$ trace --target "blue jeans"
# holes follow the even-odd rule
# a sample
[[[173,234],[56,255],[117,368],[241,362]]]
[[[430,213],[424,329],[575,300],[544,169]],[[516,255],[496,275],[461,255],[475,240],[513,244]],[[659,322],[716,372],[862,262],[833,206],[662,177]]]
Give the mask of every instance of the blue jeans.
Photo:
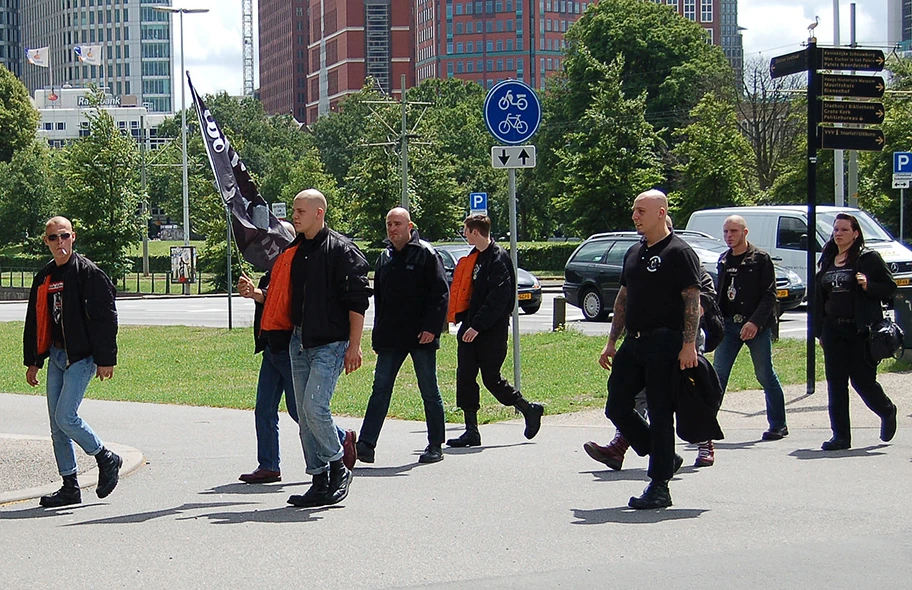
[[[348,341],[340,341],[316,347],[304,348],[301,343],[300,328],[295,328],[289,346],[292,374],[299,419],[300,436],[306,464],[306,472],[312,475],[325,472],[329,469],[329,462],[341,459],[343,455],[339,434],[340,428],[334,423],[330,410],[330,404],[335,387],[343,367],[344,356],[348,346]]]
[[[724,338],[715,351],[713,364],[724,392],[726,389],[732,367],[741,348],[746,344],[749,350],[756,378],[764,390],[768,423],[771,429],[779,429],[786,426],[784,394],[778,377],[772,365],[772,337],[770,328],[759,330],[753,339],[741,341],[740,332],[743,324],[726,319]]]
[[[267,346],[263,351],[262,361],[258,378],[255,409],[255,421],[257,440],[257,449],[258,467],[265,470],[279,471],[280,460],[279,445],[279,419],[278,408],[284,393],[287,411],[294,421],[298,423],[298,414],[294,391],[290,359],[288,350],[272,350]]]
[[[437,381],[436,364],[436,348],[417,348],[412,350],[381,350],[377,352],[377,359],[372,392],[361,429],[360,439],[372,446],[376,446],[385,418],[388,412],[394,384],[400,369],[406,357],[410,355],[413,361],[419,388],[423,402],[428,433],[428,443],[441,446],[445,435],[445,420],[443,404]]]
[[[52,442],[59,475],[66,476],[78,473],[73,442],[77,444],[88,454],[94,456],[102,450],[103,443],[89,426],[79,416],[77,412],[89,383],[96,373],[96,365],[92,356],[68,365],[65,350],[55,347],[51,347],[49,356],[46,389]]]

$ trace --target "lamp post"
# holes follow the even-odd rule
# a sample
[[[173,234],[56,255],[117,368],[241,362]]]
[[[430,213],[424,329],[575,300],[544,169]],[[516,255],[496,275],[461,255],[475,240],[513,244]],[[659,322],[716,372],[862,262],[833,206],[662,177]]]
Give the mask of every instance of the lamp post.
[[[182,149],[182,185],[183,225],[184,245],[189,247],[190,235],[188,180],[188,164],[187,153],[185,88],[184,43],[184,29],[183,18],[185,13],[207,13],[209,9],[178,8],[167,6],[152,6],[155,11],[179,14],[180,26],[180,42],[181,64],[179,79],[181,86],[181,127]],[[183,294],[189,294],[190,290],[189,282],[183,284]]]

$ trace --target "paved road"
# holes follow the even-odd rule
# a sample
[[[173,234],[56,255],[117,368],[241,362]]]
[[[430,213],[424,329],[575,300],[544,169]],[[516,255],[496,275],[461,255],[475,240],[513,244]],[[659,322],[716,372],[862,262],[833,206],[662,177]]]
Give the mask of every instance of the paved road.
[[[214,327],[228,327],[228,305],[226,296],[192,296],[171,298],[153,297],[133,299],[118,299],[117,305],[121,324],[129,325],[180,325]],[[528,315],[520,313],[520,332],[525,333],[545,332],[552,330],[554,299],[561,294],[554,289],[544,293],[542,307],[536,314]],[[610,328],[610,322],[589,322],[584,320],[582,313],[578,308],[566,305],[566,327],[591,335],[607,335]],[[805,335],[805,313],[801,311],[784,313],[780,330],[781,337],[803,339]],[[232,327],[248,327],[252,325],[253,311],[253,301],[235,295],[232,299]],[[0,306],[0,321],[20,321],[24,319],[26,303],[21,302],[2,302]],[[373,305],[366,314],[366,326],[373,326]]]

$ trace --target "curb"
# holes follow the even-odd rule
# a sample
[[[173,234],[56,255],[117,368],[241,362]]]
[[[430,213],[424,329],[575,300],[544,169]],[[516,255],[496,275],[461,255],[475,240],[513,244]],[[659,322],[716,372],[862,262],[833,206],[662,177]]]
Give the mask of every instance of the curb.
[[[120,477],[126,477],[140,468],[145,460],[141,452],[135,448],[117,443],[105,443],[106,448],[121,456],[123,461],[120,471]],[[51,494],[61,487],[58,481],[46,485],[0,493],[0,506],[7,504],[39,498],[44,495]],[[96,486],[98,466],[94,466],[79,474],[84,481],[91,482],[80,485],[80,489],[84,490]],[[52,444],[50,437],[9,434],[0,433],[0,438],[24,440],[38,440],[45,441],[50,445]]]

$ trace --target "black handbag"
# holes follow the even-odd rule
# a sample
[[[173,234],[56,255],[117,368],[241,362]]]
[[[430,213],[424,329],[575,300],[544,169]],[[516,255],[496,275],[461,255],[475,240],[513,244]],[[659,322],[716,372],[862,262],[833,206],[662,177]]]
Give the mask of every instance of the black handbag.
[[[871,361],[876,364],[885,359],[890,357],[897,358],[901,357],[904,351],[904,333],[900,326],[887,317],[883,319],[871,326],[867,340],[867,350]]]

